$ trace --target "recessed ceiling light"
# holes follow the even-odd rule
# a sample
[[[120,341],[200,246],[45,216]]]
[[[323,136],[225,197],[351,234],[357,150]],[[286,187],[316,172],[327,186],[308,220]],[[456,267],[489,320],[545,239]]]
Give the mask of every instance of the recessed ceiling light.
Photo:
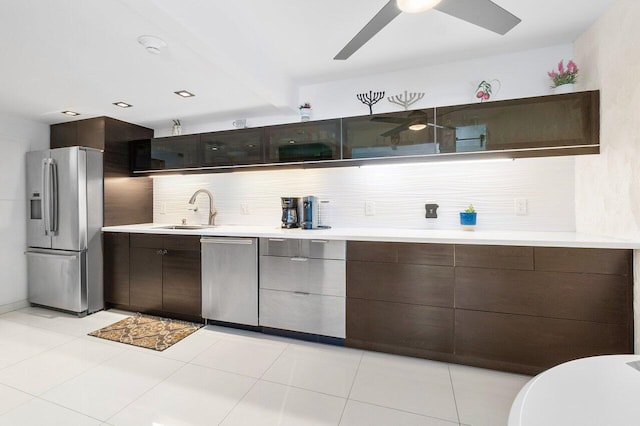
[[[62,113],[70,116],[77,116],[81,114],[73,111],[67,110],[63,111],[62,112]]]
[[[132,105],[124,102],[119,101],[121,102],[116,102],[112,104],[122,108],[127,108],[132,107]]]
[[[184,98],[192,97],[196,96],[194,94],[188,91],[185,90],[175,91],[174,93]]]

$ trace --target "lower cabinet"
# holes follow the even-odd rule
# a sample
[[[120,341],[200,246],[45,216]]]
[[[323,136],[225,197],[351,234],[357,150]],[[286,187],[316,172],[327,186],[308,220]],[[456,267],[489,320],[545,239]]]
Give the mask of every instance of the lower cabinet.
[[[296,331],[324,336],[345,338],[345,241],[312,240],[260,238],[259,324],[264,327]]]
[[[632,250],[461,245],[349,242],[347,248],[347,323],[345,344],[353,347],[434,359],[528,374],[535,374],[566,361],[588,356],[633,353]]]
[[[148,313],[179,317],[187,319],[199,319],[201,315],[201,260],[199,236],[111,233],[104,233],[105,249],[105,300],[112,306]]]

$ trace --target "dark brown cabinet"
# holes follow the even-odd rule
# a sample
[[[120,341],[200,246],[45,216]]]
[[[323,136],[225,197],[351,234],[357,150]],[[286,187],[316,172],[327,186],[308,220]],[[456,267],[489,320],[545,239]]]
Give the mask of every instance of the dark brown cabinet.
[[[347,248],[347,336],[345,342],[348,346],[454,362],[528,374],[535,374],[560,363],[581,357],[608,354],[631,353],[633,341],[632,278],[632,254],[631,250],[467,245],[349,242]]]
[[[200,151],[200,134],[195,135],[190,135],[156,138],[151,140],[150,147],[150,165],[149,170],[164,170],[192,168],[201,166]]]
[[[347,118],[342,119],[343,127],[343,158],[350,159],[438,154],[438,148],[435,143],[435,109],[418,110]]]
[[[202,167],[209,167],[243,165],[260,164],[265,162],[263,139],[263,128],[256,129],[242,129],[201,134],[200,142],[201,156],[201,163]]]
[[[347,242],[347,314],[346,345],[360,348],[435,359],[449,359],[445,356],[453,354],[454,309],[454,253],[452,245],[391,243]]]
[[[125,233],[103,233],[104,257],[104,302],[119,305],[130,305],[130,292],[129,288],[130,270],[129,271],[130,259],[129,234]]]
[[[193,320],[199,320],[201,316],[201,260],[199,236],[177,236],[146,234],[105,233],[105,300],[114,307]]]
[[[72,146],[83,146],[104,150],[104,226],[111,226],[152,222],[153,183],[151,179],[147,177],[137,179],[131,178],[130,146],[134,141],[143,140],[149,141],[153,136],[153,130],[140,126],[107,117],[99,117],[89,119],[50,125],[50,148],[58,148]]]
[[[340,132],[340,119],[316,121],[265,127],[265,137],[267,141],[267,163],[280,163],[331,160],[341,159]]]
[[[516,149],[581,146],[599,144],[599,105],[598,92],[580,92],[576,93],[462,105],[438,108],[436,116],[438,125],[436,132],[441,152],[492,151]]]

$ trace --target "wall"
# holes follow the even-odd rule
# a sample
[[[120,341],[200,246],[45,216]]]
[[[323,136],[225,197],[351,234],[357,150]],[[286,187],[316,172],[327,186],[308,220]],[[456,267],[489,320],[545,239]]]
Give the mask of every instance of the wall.
[[[640,84],[638,80],[640,73],[640,59],[638,55],[637,43],[640,38],[640,27],[636,24],[640,13],[640,2],[633,0],[620,0],[575,42],[575,59],[581,69],[579,88],[584,89],[601,88],[601,155],[576,159],[576,222],[577,230],[628,239],[640,240]],[[640,353],[640,295],[636,285],[635,303],[636,321],[636,353]],[[635,252],[636,283],[640,282],[640,251]]]
[[[302,196],[312,194],[331,201],[331,222],[333,226],[390,226],[412,228],[458,229],[457,213],[471,202],[480,211],[478,229],[568,231],[574,231],[574,157],[518,160],[505,162],[456,162],[307,170],[279,170],[154,178],[154,222],[177,223],[184,217],[191,223],[206,223],[207,199],[203,196],[198,199],[200,213],[189,212],[187,202],[192,193],[199,188],[208,188],[214,195],[219,214],[217,220],[220,224],[260,224],[278,226],[280,214],[279,197],[284,196]],[[473,95],[479,80],[499,79],[502,87],[495,95],[495,100],[548,94],[550,83],[546,73],[561,59],[574,56],[571,44],[398,72],[365,76],[358,79],[333,82],[301,88],[300,102],[309,101],[313,106],[313,119],[367,114],[368,108],[355,99],[355,93],[371,90],[386,90],[389,95],[406,90],[426,92],[426,97],[411,108],[474,102]],[[231,128],[230,123],[210,123],[188,128],[188,132],[203,132]],[[424,219],[424,202],[433,201],[440,205],[438,220]],[[528,198],[529,212],[528,216],[515,216],[514,198]],[[374,112],[397,111],[400,107],[385,100],[374,106]],[[249,126],[272,124],[279,122],[273,118],[248,117]],[[364,201],[375,201],[376,216],[364,216]],[[241,203],[247,203],[249,214],[241,214]],[[285,122],[297,121],[300,117],[280,117]]]
[[[279,226],[281,213],[280,197],[314,195],[331,202],[331,226],[350,227],[375,226],[434,229],[459,229],[458,213],[472,202],[479,214],[478,229],[568,231],[574,231],[573,172],[574,158],[568,157],[542,159],[523,159],[495,162],[436,163],[297,170],[275,170],[202,175],[194,175],[154,178],[154,223],[179,223],[183,217],[190,223],[207,223],[208,199],[202,194],[197,198],[198,213],[189,210],[188,199],[198,188],[206,188],[214,194],[215,205],[219,212],[216,220],[217,224],[253,224]],[[431,201],[439,204],[439,219],[424,219],[424,204]],[[514,198],[528,198],[529,215],[515,216]],[[365,201],[374,201],[376,211],[374,216],[365,216]],[[245,202],[250,214],[243,216],[241,206]]]
[[[32,150],[45,149],[49,146],[49,129],[47,125],[21,119],[5,113],[0,113],[0,145],[2,152],[0,159],[0,191],[0,270],[2,274],[0,281],[0,313],[26,305],[27,291],[25,250],[26,246],[26,207],[25,184],[25,153]]]

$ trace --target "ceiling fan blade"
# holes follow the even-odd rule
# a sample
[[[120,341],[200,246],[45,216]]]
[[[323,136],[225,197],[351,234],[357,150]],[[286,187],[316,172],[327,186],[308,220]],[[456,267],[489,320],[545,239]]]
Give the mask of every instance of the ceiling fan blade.
[[[504,35],[514,27],[521,22],[521,19],[489,0],[443,0],[433,8],[452,16],[502,35]]]
[[[391,21],[401,13],[396,4],[396,0],[390,0],[356,35],[334,58],[334,60],[346,60],[354,53],[366,43]]]

